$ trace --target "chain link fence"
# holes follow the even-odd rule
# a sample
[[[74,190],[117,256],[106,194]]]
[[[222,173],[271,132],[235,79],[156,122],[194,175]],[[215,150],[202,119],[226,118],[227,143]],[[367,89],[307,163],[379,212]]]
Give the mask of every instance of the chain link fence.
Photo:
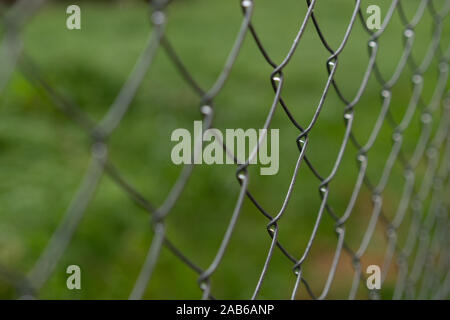
[[[89,114],[55,88],[25,49],[21,34],[30,19],[47,4],[42,0],[21,0],[6,8],[2,16],[3,29],[1,50],[0,92],[8,91],[8,83],[14,72],[20,72],[30,84],[43,91],[53,105],[90,136],[92,145],[90,164],[59,225],[49,238],[48,243],[28,273],[23,274],[9,267],[7,261],[1,261],[0,277],[15,288],[18,297],[38,297],[41,290],[51,277],[72,240],[103,176],[108,176],[139,207],[148,212],[152,220],[147,232],[153,233],[147,255],[128,298],[141,299],[152,281],[162,250],[168,250],[183,264],[198,275],[199,298],[207,299],[222,298],[215,294],[213,279],[227,253],[245,203],[252,203],[253,209],[266,219],[267,240],[259,245],[267,249],[263,263],[252,268],[259,275],[249,298],[258,299],[268,277],[274,255],[280,254],[290,263],[293,280],[290,288],[280,288],[285,298],[297,299],[302,292],[312,299],[326,299],[336,280],[338,266],[345,255],[351,262],[350,291],[338,298],[380,298],[388,272],[394,272],[394,290],[388,298],[448,299],[450,289],[448,219],[449,198],[448,181],[450,154],[449,125],[450,97],[448,93],[448,71],[449,47],[445,41],[446,19],[450,6],[449,0],[390,1],[379,31],[367,28],[367,2],[355,0],[342,37],[338,43],[329,37],[316,0],[303,0],[304,12],[298,16],[299,27],[283,59],[276,63],[253,21],[253,15],[260,5],[258,1],[247,0],[230,2],[229,6],[242,11],[242,22],[217,81],[205,87],[196,81],[196,75],[175,48],[167,31],[171,21],[167,11],[179,1],[150,1],[149,5],[152,28],[146,44],[129,77],[100,121],[93,120]],[[195,165],[185,165],[165,199],[158,205],[127,180],[109,156],[108,139],[116,130],[127,113],[158,52],[164,53],[183,80],[198,98],[199,113],[205,129],[214,127],[218,96],[224,88],[246,42],[251,42],[272,71],[267,76],[273,93],[270,107],[261,107],[259,113],[265,114],[264,129],[272,129],[274,116],[284,115],[284,126],[293,126],[298,133],[289,143],[297,152],[295,166],[285,187],[274,187],[271,192],[284,194],[278,208],[265,208],[259,195],[253,191],[250,169],[251,155],[244,164],[236,165],[236,184],[241,188],[236,199],[223,198],[236,204],[223,231],[222,239],[208,264],[201,267],[191,258],[192,252],[179,249],[166,232],[168,217],[187,188],[194,188],[187,182],[195,172]],[[307,48],[301,46],[307,36],[313,37],[328,53],[327,61],[304,61],[314,65],[316,72],[326,76],[321,95],[316,96],[311,119],[299,121],[299,102],[285,96],[283,89],[290,79],[285,71],[298,52]],[[281,238],[284,217],[306,209],[288,207],[296,185],[303,184],[302,169],[312,174],[317,184],[309,186],[307,197],[317,197],[321,201],[313,214],[314,220],[301,252],[292,252]],[[341,116],[332,121],[343,129],[337,153],[324,160],[332,164],[329,172],[318,169],[313,156],[308,152],[313,137],[324,108],[339,108]],[[324,283],[320,291],[312,286],[304,267],[315,259],[309,256],[312,248],[320,239],[318,231],[325,217],[333,219],[335,235],[333,257],[321,277]],[[362,78],[353,77],[352,84],[359,84],[356,94],[349,96],[338,76],[340,58],[351,44],[367,48],[368,61]],[[366,289],[367,274],[362,262],[378,228],[383,228],[386,240],[381,267],[381,290]],[[351,164],[355,175],[350,196],[344,200],[344,210],[335,208],[330,198],[340,185],[333,183],[343,164],[348,162],[346,155],[350,147],[356,149],[356,165]],[[354,132],[354,126],[364,115],[362,98],[370,85],[382,97],[375,117],[366,118],[370,134],[365,138]],[[380,58],[385,33],[395,33],[403,42],[403,50],[387,77],[384,65],[393,65]],[[347,240],[348,220],[366,210],[371,214],[357,228],[361,236],[358,242]],[[383,130],[391,136],[390,141],[382,137],[384,153],[382,166],[371,165],[372,151]],[[415,31],[426,15],[430,17],[432,31],[430,39],[417,39]],[[394,179],[401,182],[396,205],[386,204],[387,186]],[[393,116],[392,111],[399,108],[394,91],[399,86],[409,101],[400,118]],[[410,127],[418,127],[418,136],[414,136],[413,152],[405,152],[404,145]],[[427,45],[426,53],[419,61],[412,53],[415,47]],[[422,94],[428,81],[433,87],[431,98],[426,100]],[[365,39],[363,43],[353,39],[355,32]],[[412,8],[415,14],[411,17],[404,11]],[[369,177],[368,170],[375,170],[377,175]],[[279,35],[286,43],[290,38]],[[223,149],[233,154],[224,143]],[[400,22],[391,28],[394,19]],[[370,196],[360,196],[364,192]]]

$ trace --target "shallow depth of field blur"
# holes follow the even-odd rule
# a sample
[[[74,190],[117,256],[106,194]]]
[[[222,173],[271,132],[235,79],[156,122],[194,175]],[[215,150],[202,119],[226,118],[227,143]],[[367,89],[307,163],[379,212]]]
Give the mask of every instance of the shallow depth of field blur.
[[[35,88],[17,68],[0,98],[0,266],[25,275],[42,252],[75,193],[90,160],[90,137],[55,106],[42,89]],[[108,110],[133,67],[152,29],[148,7],[143,1],[71,1],[81,6],[82,30],[66,30],[66,1],[53,1],[41,8],[23,30],[24,50],[37,66],[39,74],[58,92],[98,121]],[[105,174],[74,237],[50,279],[37,296],[44,299],[128,299],[153,237],[149,214],[140,208]],[[171,163],[171,132],[177,128],[193,129],[193,121],[201,119],[199,98],[183,80],[163,49],[159,47],[157,55],[129,111],[109,141],[110,159],[126,180],[140,191],[155,207],[162,204],[182,168]],[[187,256],[204,269],[212,262],[225,232],[240,190],[233,165],[198,165],[181,197],[167,219],[167,237]],[[238,1],[189,0],[172,2],[168,8],[167,36],[188,69],[203,88],[209,88],[220,73],[240,27],[242,13]],[[251,36],[247,34],[243,47],[224,88],[215,100],[214,127],[219,128],[262,128],[274,96],[270,81],[271,68],[263,58]],[[212,293],[216,298],[246,299],[253,293],[271,243],[266,227],[268,221],[247,198],[226,253],[212,279]],[[311,22],[292,60],[285,70],[283,97],[298,122],[305,127],[312,118],[327,79],[326,61],[329,56]],[[279,64],[289,49],[306,12],[306,1],[284,0],[255,0],[253,23],[273,60]],[[295,139],[299,134],[279,105],[270,128],[280,128],[280,170],[276,176],[260,176],[258,166],[251,166],[249,189],[265,209],[274,216],[280,211],[298,155]],[[298,259],[304,251],[320,205],[319,182],[303,163],[290,202],[279,224],[280,242]],[[307,155],[324,177],[331,173],[344,133],[343,104],[331,88],[317,123],[311,134]],[[196,274],[164,247],[144,298],[201,298]],[[360,85],[368,63],[367,35],[358,19],[347,46],[340,57],[336,79],[346,97],[353,99]],[[329,272],[337,241],[333,219],[325,212],[311,252],[304,264],[304,275],[317,295],[322,290]],[[354,2],[329,0],[318,2],[315,13],[327,40],[334,49],[340,44],[352,14]],[[330,203],[339,216],[343,214],[357,177],[356,149],[350,142],[336,177],[330,184]],[[292,263],[276,249],[259,298],[288,299],[295,282]],[[366,142],[381,108],[381,86],[372,75],[365,93],[355,110],[354,133],[360,143]],[[403,52],[403,27],[397,13],[379,43],[378,65],[386,79],[391,76]],[[371,192],[364,186],[347,225],[346,241],[354,251],[360,244],[372,212]],[[369,156],[368,178],[377,182],[392,145],[392,129],[386,121]],[[412,70],[407,66],[392,93],[391,115],[398,122],[404,114],[412,92]],[[391,220],[399,203],[404,181],[402,166],[396,163],[383,198],[383,213]],[[347,298],[352,282],[353,270],[349,254],[343,252],[328,298]],[[386,228],[380,220],[366,254],[362,258],[363,270],[370,264],[382,265],[386,246]],[[415,31],[414,58],[421,62],[430,43],[432,28],[430,11],[426,11]],[[404,154],[410,158],[421,129],[419,112],[405,133]],[[429,103],[436,83],[439,65],[435,59],[425,75],[423,101]],[[82,271],[82,290],[66,289],[66,266],[78,264]],[[397,273],[394,263],[381,291],[382,298],[391,299]],[[0,277],[0,298],[17,298],[14,288]],[[420,0],[403,1],[407,16],[411,20]],[[449,23],[444,22],[442,50],[447,49],[450,31]],[[399,231],[401,245],[409,225],[409,213]],[[417,168],[417,186],[423,178],[425,162]],[[384,16],[391,1],[377,1]],[[367,290],[361,282],[357,298],[367,298]],[[309,298],[302,284],[297,298]],[[363,11],[376,1],[363,1]],[[440,117],[438,111],[433,118],[436,124]],[[445,2],[435,0],[437,9]]]

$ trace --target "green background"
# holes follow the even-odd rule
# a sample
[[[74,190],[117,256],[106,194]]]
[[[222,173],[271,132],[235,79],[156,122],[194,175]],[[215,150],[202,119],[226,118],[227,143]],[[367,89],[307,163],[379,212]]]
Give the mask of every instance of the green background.
[[[0,264],[21,273],[28,272],[43,250],[70,202],[90,160],[90,137],[54,106],[44,91],[33,86],[17,68],[0,99]],[[100,2],[77,2],[81,8],[82,30],[66,29],[66,2],[52,2],[38,11],[22,33],[26,53],[37,65],[39,73],[54,89],[98,121],[108,110],[133,67],[152,29],[147,5],[142,1]],[[73,239],[51,277],[36,297],[47,299],[128,299],[153,236],[148,213],[139,207],[105,174]],[[175,128],[192,129],[194,120],[200,120],[200,100],[183,80],[163,49],[159,47],[157,55],[128,112],[109,142],[110,159],[124,177],[156,206],[162,204],[182,168],[172,164],[170,135]],[[167,235],[183,253],[204,269],[212,262],[226,229],[240,190],[233,165],[197,166],[184,192],[167,219]],[[203,88],[209,88],[220,73],[238,32],[243,17],[238,1],[191,0],[172,2],[167,11],[167,36],[189,71]],[[214,127],[219,128],[262,128],[274,96],[270,83],[271,68],[264,60],[251,37],[247,35],[241,51],[224,88],[215,100]],[[212,293],[219,298],[240,299],[249,298],[253,292],[270,246],[266,226],[268,221],[247,198],[224,258],[212,279]],[[286,67],[283,97],[298,122],[306,127],[314,114],[327,79],[326,60],[331,54],[322,46],[311,22],[291,62]],[[305,1],[256,0],[252,21],[273,61],[280,63],[288,51],[306,12]],[[308,240],[320,205],[319,182],[303,163],[288,207],[279,224],[280,240],[296,258],[300,258]],[[249,189],[268,212],[274,215],[280,210],[298,155],[295,140],[299,133],[279,106],[270,127],[280,129],[280,170],[276,176],[260,176],[258,166],[251,166]],[[331,88],[317,123],[311,134],[307,155],[324,177],[332,170],[344,133],[343,104]],[[163,248],[144,298],[201,298],[196,274]],[[367,35],[358,19],[340,59],[336,79],[347,98],[352,99],[357,92],[368,63]],[[325,283],[336,246],[333,219],[325,213],[311,252],[304,265],[304,275],[318,295]],[[337,48],[345,33],[354,5],[353,1],[319,1],[315,12],[325,36],[333,48]],[[259,298],[288,299],[295,282],[292,263],[276,249]],[[336,177],[330,184],[330,203],[340,216],[344,211],[357,177],[356,148],[350,143]],[[372,75],[361,102],[355,107],[354,134],[362,144],[367,140],[381,107],[381,86]],[[403,52],[403,25],[396,13],[379,43],[378,64],[383,75],[390,78]],[[354,251],[359,246],[372,211],[371,192],[364,186],[348,224],[346,240]],[[392,128],[386,121],[369,156],[368,177],[374,181],[378,180],[391,146]],[[397,122],[404,115],[412,90],[412,70],[407,66],[392,91],[392,115]],[[391,219],[398,205],[404,181],[402,165],[396,164],[384,196],[383,212]],[[353,272],[349,255],[344,251],[328,297],[346,298],[350,289]],[[431,16],[428,10],[415,30],[414,59],[421,61],[431,41]],[[382,264],[386,247],[385,226],[380,222],[362,264]],[[420,116],[417,111],[405,135],[404,154],[411,157],[420,130]],[[82,271],[82,290],[66,289],[66,266],[78,264]],[[423,101],[429,103],[437,78],[437,63],[435,59],[425,75]],[[383,287],[382,298],[391,298],[397,272],[394,266]],[[17,298],[12,286],[0,278],[0,298]],[[404,6],[410,20],[420,1],[410,0]],[[442,49],[447,48],[450,29],[445,22]],[[419,185],[426,165],[422,162],[417,171]],[[378,1],[385,16],[390,1]],[[367,298],[367,291],[361,283],[358,298]],[[298,298],[308,298],[301,285]],[[363,12],[371,2],[363,1]]]

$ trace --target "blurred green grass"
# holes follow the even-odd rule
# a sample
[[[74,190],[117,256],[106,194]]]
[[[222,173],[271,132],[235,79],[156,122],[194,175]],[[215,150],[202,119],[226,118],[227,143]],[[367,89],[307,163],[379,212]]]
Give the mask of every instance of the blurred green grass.
[[[89,160],[89,137],[52,105],[42,92],[31,85],[20,72],[15,72],[0,102],[0,263],[26,274],[45,246],[81,180]],[[42,76],[57,90],[98,121],[105,113],[119,91],[143,48],[151,28],[146,5],[138,2],[105,3],[82,2],[82,31],[70,31],[65,28],[65,3],[52,3],[41,10],[27,26],[23,36],[27,54],[36,62]],[[40,293],[39,298],[127,298],[136,279],[152,237],[148,214],[134,205],[124,192],[105,175],[79,228],[52,277]],[[181,169],[170,162],[170,133],[181,126],[191,130],[194,120],[200,119],[199,100],[182,79],[161,48],[128,113],[110,141],[110,158],[126,179],[157,206],[163,202]],[[168,237],[190,258],[202,267],[208,266],[220,244],[239,192],[234,166],[203,166],[197,166],[185,191],[167,220]],[[186,66],[203,87],[209,87],[220,72],[238,31],[242,16],[237,2],[197,0],[178,2],[169,6],[167,35]],[[271,70],[248,35],[229,80],[217,98],[214,125],[218,128],[261,128],[274,95],[269,80]],[[218,298],[248,298],[253,291],[270,245],[265,227],[268,222],[247,199],[223,261],[212,279],[212,291]],[[329,54],[323,47],[310,24],[293,59],[286,69],[283,96],[297,121],[305,126],[311,120],[327,78],[325,62]],[[320,203],[317,180],[303,165],[287,210],[280,223],[280,240],[298,259],[306,246]],[[298,133],[279,107],[271,128],[280,128],[280,172],[275,176],[258,176],[257,168],[251,168],[250,189],[264,208],[274,216],[281,207],[298,154],[295,142]],[[280,5],[272,0],[257,1],[253,21],[266,47],[275,61],[280,62],[288,50],[305,14],[304,2],[289,0]],[[330,173],[345,130],[342,118],[344,106],[331,90],[316,127],[310,137],[308,156],[324,176]],[[164,249],[145,297],[150,298],[200,298],[197,275]],[[336,78],[346,96],[351,98],[356,94],[368,62],[367,36],[358,21],[346,49],[340,58]],[[316,293],[324,286],[336,244],[332,219],[325,214],[304,273]],[[318,3],[316,14],[330,44],[336,49],[343,36],[353,9],[353,2],[338,2],[329,0]],[[287,298],[293,287],[295,279],[290,262],[276,251],[261,292],[261,298]],[[339,214],[343,212],[357,176],[356,149],[349,145],[341,168],[330,186],[330,202]],[[355,134],[362,142],[366,141],[381,107],[380,86],[372,78],[355,114]],[[380,42],[379,63],[384,76],[389,77],[402,54],[402,27],[397,15]],[[369,191],[364,188],[352,217],[348,223],[348,242],[356,249],[369,220],[371,208]],[[376,180],[389,152],[392,130],[386,124],[369,156],[369,177]],[[411,95],[411,70],[407,70],[393,90],[392,112],[395,119],[401,119]],[[344,252],[329,297],[346,298],[353,274],[348,256]],[[388,215],[395,212],[403,184],[402,171],[398,165],[388,186],[384,206]],[[431,16],[427,12],[416,30],[414,57],[420,61],[429,45]],[[385,248],[384,229],[379,225],[363,264],[381,264]],[[65,285],[65,267],[71,263],[82,267],[82,291],[68,291]],[[418,114],[407,132],[409,140],[405,142],[405,154],[411,154],[420,129]],[[429,101],[436,81],[436,61],[425,77],[424,101]],[[14,298],[13,289],[0,280],[0,298]],[[389,277],[382,294],[388,298],[393,284]],[[407,13],[411,15],[420,1],[410,1]],[[390,1],[379,1],[384,13]],[[448,28],[444,28],[443,39],[448,39]],[[299,298],[307,297],[302,286]]]

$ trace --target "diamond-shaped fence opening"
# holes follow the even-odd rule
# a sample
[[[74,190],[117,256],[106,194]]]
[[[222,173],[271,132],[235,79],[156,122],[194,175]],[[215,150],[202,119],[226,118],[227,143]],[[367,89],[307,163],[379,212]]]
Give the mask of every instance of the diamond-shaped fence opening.
[[[246,291],[247,298],[402,298],[437,299],[448,298],[450,287],[449,264],[449,125],[450,97],[448,93],[449,26],[446,20],[450,5],[449,0],[381,1],[382,17],[380,28],[372,30],[367,25],[369,1],[349,1],[341,5],[333,1],[306,0],[275,3],[253,0],[216,2],[151,1],[148,5],[149,36],[133,68],[109,107],[98,119],[82,106],[71,88],[53,80],[27,46],[27,26],[54,5],[43,0],[11,1],[2,7],[2,40],[0,58],[0,91],[4,97],[14,92],[13,79],[20,76],[30,89],[40,91],[41,103],[51,105],[90,137],[90,162],[59,223],[48,237],[47,243],[27,272],[0,257],[0,275],[5,288],[15,288],[14,297],[38,297],[60,265],[64,255],[69,254],[74,236],[80,231],[85,213],[98,193],[104,175],[139,208],[151,216],[147,227],[151,240],[139,274],[126,274],[135,280],[128,298],[159,297],[155,292],[145,295],[153,281],[172,285],[170,271],[158,273],[158,268],[180,269],[167,264],[182,264],[197,276],[198,296],[190,295],[192,291],[174,287],[165,290],[186,298],[235,298],[232,290],[240,290],[252,280],[253,286]],[[213,196],[191,181],[196,176],[211,190],[227,183],[220,175],[211,180],[198,165],[185,164],[163,199],[153,199],[144,188],[131,182],[110,153],[111,136],[123,134],[119,127],[132,112],[137,94],[158,82],[146,82],[154,70],[165,64],[176,71],[177,85],[158,88],[160,95],[173,95],[186,91],[198,101],[186,112],[160,108],[160,112],[190,118],[195,110],[205,129],[213,128],[227,112],[260,122],[260,129],[279,128],[283,139],[280,158],[281,182],[259,181],[247,159],[243,164],[235,164],[235,195]],[[220,73],[212,83],[199,79],[201,64],[192,57],[192,49],[197,46],[208,49],[211,64],[223,57]],[[202,230],[218,227],[207,216],[226,206],[228,217],[219,217],[223,228],[211,230],[221,239],[189,244],[189,233],[200,232],[188,224],[202,225]],[[381,289],[368,289],[366,266],[371,261],[378,261],[381,271]],[[208,29],[213,24],[228,20],[219,14],[240,14],[240,25],[233,25],[237,15],[216,29],[224,31],[213,39],[191,31]],[[187,211],[183,234],[173,241],[169,230],[177,214],[182,220],[183,210]],[[126,158],[143,156],[146,168],[159,151],[155,147],[149,156],[142,154],[121,155]],[[281,15],[290,11],[282,26],[296,26],[295,34],[278,26]],[[143,96],[139,98],[149,109],[162,102]],[[168,118],[153,119],[148,112],[139,121],[156,124]],[[195,202],[209,197],[217,208],[208,208]],[[259,252],[249,249],[245,257],[236,257],[254,244],[257,233]],[[130,10],[124,2],[107,4],[115,10]],[[242,211],[251,212],[256,222],[243,221]],[[166,259],[161,267],[161,257],[167,250],[175,259]],[[265,84],[264,89],[254,90],[252,80]],[[187,29],[183,40],[176,31],[181,25]],[[237,31],[232,46],[226,41],[230,34]],[[165,139],[152,134],[145,138],[150,141]],[[0,151],[6,158],[15,145]],[[26,98],[26,92],[19,88],[15,94]],[[4,216],[4,228],[14,222]],[[272,281],[288,273],[287,281]],[[79,34],[88,34],[91,27],[83,27]],[[115,239],[110,239],[110,246],[120,248]],[[253,90],[250,96],[241,96],[243,90]],[[230,126],[234,116],[228,116],[224,123]],[[223,150],[233,154],[223,140]],[[158,185],[158,171],[151,178]],[[235,280],[224,280],[229,272]],[[9,248],[8,237],[1,244]],[[14,205],[5,205],[3,210],[10,210]],[[171,144],[169,135],[162,143]],[[261,255],[246,261],[248,255]],[[18,118],[23,109],[14,112]],[[82,99],[98,99],[94,95]],[[8,175],[14,180],[16,171]],[[89,2],[80,2],[82,9]],[[4,166],[0,170],[15,170]],[[205,21],[195,20],[204,15]],[[232,243],[237,236],[239,245]]]

